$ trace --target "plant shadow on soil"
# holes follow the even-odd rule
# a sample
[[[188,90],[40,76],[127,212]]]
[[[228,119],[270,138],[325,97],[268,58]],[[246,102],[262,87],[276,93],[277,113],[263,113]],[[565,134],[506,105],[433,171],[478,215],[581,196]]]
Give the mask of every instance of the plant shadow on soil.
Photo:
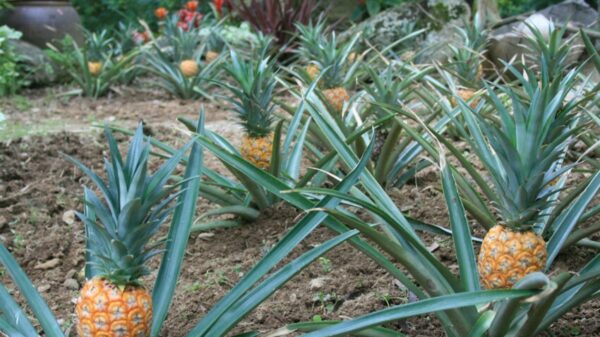
[[[73,219],[71,210],[81,210],[82,185],[90,181],[63,159],[61,152],[75,157],[99,172],[107,151],[103,136],[98,133],[61,132],[10,139],[0,143],[0,239],[16,257],[65,327],[73,325],[73,301],[82,282],[77,277],[84,264],[84,240],[82,223]],[[408,293],[378,266],[348,244],[343,244],[300,273],[255,310],[234,329],[236,333],[253,330],[268,332],[294,322],[307,321],[319,316],[323,319],[347,319],[376,310],[414,300],[414,296]],[[289,206],[278,204],[263,214],[257,221],[236,228],[216,230],[191,236],[176,294],[162,336],[184,337],[208,311],[297,221],[302,214]],[[26,111],[20,111],[9,104],[4,110],[10,118],[26,125],[46,118],[59,118],[83,125],[83,121],[117,120],[131,128],[142,118],[156,137],[175,145],[181,145],[185,140],[174,121],[177,116],[194,116],[199,104],[175,101],[159,93],[119,95],[97,101],[78,97],[64,102],[43,100],[44,92],[32,91],[27,94],[31,102]],[[438,172],[432,169],[420,174],[417,180],[399,190],[389,191],[403,210],[424,221],[448,226],[446,208],[440,189]],[[567,314],[550,328],[554,336],[600,336],[600,301],[594,300]],[[387,325],[410,336],[444,336],[443,330],[434,316],[426,315],[392,323]],[[227,138],[234,139],[238,129],[230,115],[216,104],[207,103],[208,127],[222,131]],[[457,269],[450,238],[423,234],[424,239],[443,263]],[[557,268],[574,270],[598,252],[578,247],[560,255]],[[321,226],[297,247],[287,261],[335,235]],[[15,286],[0,268],[0,279],[14,292]],[[207,156],[206,164],[216,169],[222,169],[213,156]],[[201,199],[198,214],[214,207]],[[154,274],[144,280],[151,285]],[[126,137],[117,137],[123,147]],[[159,261],[153,260],[151,264],[156,267]]]

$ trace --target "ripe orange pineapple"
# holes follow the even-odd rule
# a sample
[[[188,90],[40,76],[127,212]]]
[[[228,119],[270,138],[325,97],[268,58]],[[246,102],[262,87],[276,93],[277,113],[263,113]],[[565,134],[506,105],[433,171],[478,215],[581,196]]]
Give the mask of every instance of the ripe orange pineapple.
[[[272,101],[272,95],[276,83],[273,71],[273,60],[265,59],[257,61],[246,61],[239,59],[236,53],[231,51],[231,63],[223,67],[236,83],[238,88],[227,86],[234,96],[230,100],[234,105],[235,110],[245,131],[240,149],[241,156],[261,169],[269,169],[271,162],[274,137],[271,127],[273,120],[274,105]]]
[[[471,89],[465,88],[458,88],[456,94],[464,101],[468,103],[475,95],[476,91]],[[470,104],[469,104],[471,108],[475,109],[479,103],[479,99],[476,99],[472,100]],[[451,99],[451,104],[453,108],[457,106],[458,104],[457,100],[453,97]]]
[[[85,272],[87,279],[76,302],[76,328],[80,337],[110,337],[125,336],[146,337],[150,336],[152,316],[152,299],[150,293],[142,284],[140,278],[149,273],[144,263],[157,253],[157,248],[148,247],[149,240],[154,236],[169,213],[168,202],[163,202],[174,187],[165,187],[166,181],[157,181],[152,177],[170,176],[174,168],[163,166],[153,176],[148,173],[148,161],[150,150],[149,142],[144,139],[141,124],[137,130],[128,152],[128,157],[124,161],[117,151],[111,152],[112,165],[107,165],[108,183],[96,181],[105,198],[103,201],[86,187],[86,213],[77,213],[86,228],[86,244],[87,258]],[[109,131],[107,133],[111,149],[118,149],[117,145]],[[93,173],[82,164],[74,159],[70,158],[84,172]],[[97,218],[91,214],[106,215]]]
[[[270,166],[272,154],[273,142],[273,133],[270,133],[269,135],[261,137],[253,137],[246,135],[243,137],[241,146],[240,151],[243,157],[247,160],[252,163],[256,166],[262,169],[268,169]]]
[[[219,53],[215,51],[210,50],[206,52],[205,56],[205,60],[207,63],[211,63],[218,58],[220,54]]]
[[[342,112],[344,103],[350,100],[350,97],[346,89],[342,87],[339,87],[331,89],[327,89],[322,92],[328,102],[335,112]]]
[[[521,232],[499,225],[490,229],[483,241],[478,259],[478,266],[483,285],[488,289],[509,288],[526,275],[532,272],[540,271],[544,268],[547,256],[546,245],[544,239],[536,234],[532,230]]]
[[[319,75],[320,71],[319,67],[315,64],[311,63],[306,67],[306,71],[308,75],[310,80],[313,81]]]
[[[192,77],[196,76],[199,72],[199,68],[197,63],[196,61],[191,59],[188,59],[181,62],[179,67],[182,74],[186,77]]]
[[[152,299],[147,290],[141,286],[128,286],[122,289],[104,279],[98,277],[87,281],[80,293],[81,294],[76,306],[76,314],[79,321],[77,329],[80,337],[107,336],[128,336],[145,337],[149,336],[152,316]]]
[[[100,74],[103,65],[102,62],[93,61],[89,61],[91,62],[88,62],[88,68],[89,72],[92,76],[96,76]]]

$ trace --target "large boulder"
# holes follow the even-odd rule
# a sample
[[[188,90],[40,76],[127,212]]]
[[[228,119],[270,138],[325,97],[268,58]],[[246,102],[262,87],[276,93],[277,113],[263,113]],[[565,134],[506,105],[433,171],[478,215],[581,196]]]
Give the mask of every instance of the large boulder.
[[[568,25],[574,28],[584,27],[587,28],[597,28],[599,24],[599,17],[598,12],[588,5],[582,0],[568,0],[558,4],[553,5],[535,13],[528,17],[520,19],[499,27],[492,31],[490,44],[487,57],[498,67],[503,68],[502,62],[517,61],[521,60],[524,55],[526,59],[529,54],[527,46],[527,39],[533,36],[529,26],[539,29],[545,37],[549,34],[549,30],[558,25]],[[573,41],[573,47],[570,52],[569,58],[571,62],[575,62],[580,58],[584,51],[582,41],[578,36]],[[568,38],[574,33],[568,33],[566,38]]]
[[[438,60],[442,60],[447,58],[450,44],[458,39],[455,28],[463,25],[470,16],[470,7],[464,0],[419,0],[404,3],[381,12],[344,32],[340,35],[340,39],[345,40],[358,33],[362,33],[365,39],[372,45],[381,50],[393,44],[411,32],[422,29],[427,31],[408,43],[415,44],[410,50],[421,50],[420,61],[427,62]]]
[[[26,74],[26,78],[32,85],[36,86],[50,84],[56,80],[56,72],[53,68],[52,62],[44,52],[43,50],[27,42],[20,40],[9,40],[8,44],[20,58],[20,62],[26,65],[30,71]]]

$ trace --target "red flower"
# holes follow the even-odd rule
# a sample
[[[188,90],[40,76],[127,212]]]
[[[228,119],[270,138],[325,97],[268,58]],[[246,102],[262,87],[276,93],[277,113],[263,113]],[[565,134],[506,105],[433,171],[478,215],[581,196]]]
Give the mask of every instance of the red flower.
[[[222,14],[222,9],[224,1],[222,0],[213,0],[213,3],[215,7],[219,14]]]
[[[177,23],[177,27],[181,28],[182,30],[187,31],[189,30],[189,26],[188,23],[184,22],[181,22],[181,21]]]
[[[137,44],[141,44],[146,43],[150,41],[150,35],[148,31],[141,32],[135,31],[134,33],[133,31],[132,37],[135,43]]]
[[[198,7],[198,1],[189,1],[186,3],[186,7],[189,11],[196,12]]]
[[[162,20],[166,18],[168,14],[168,10],[167,9],[163,7],[160,7],[155,10],[155,16],[160,20]]]
[[[197,29],[200,25],[201,19],[202,21],[203,15],[201,13],[197,13],[195,16],[194,20],[194,24]]]

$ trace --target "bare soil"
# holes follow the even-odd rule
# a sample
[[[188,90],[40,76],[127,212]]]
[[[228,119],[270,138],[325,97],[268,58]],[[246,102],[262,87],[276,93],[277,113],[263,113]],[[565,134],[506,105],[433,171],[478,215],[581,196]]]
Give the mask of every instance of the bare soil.
[[[0,240],[13,253],[66,328],[73,323],[73,302],[81,285],[79,275],[84,263],[83,225],[73,217],[72,211],[82,209],[81,197],[83,185],[90,182],[62,157],[63,153],[77,158],[99,172],[107,149],[101,132],[89,126],[93,123],[115,123],[131,129],[142,119],[153,136],[174,145],[180,145],[187,140],[182,126],[175,121],[176,117],[195,117],[202,102],[182,102],[152,89],[136,90],[122,87],[118,93],[96,101],[85,98],[55,98],[64,87],[44,90],[33,90],[24,94],[26,104],[17,100],[0,100],[0,109],[11,121],[33,126],[42,121],[53,120],[66,121],[44,135],[29,135],[0,143]],[[236,333],[253,330],[269,332],[294,322],[308,321],[319,315],[323,319],[346,319],[416,299],[401,287],[383,270],[348,244],[343,244],[299,274],[239,324]],[[162,335],[172,337],[185,336],[208,310],[295,224],[301,213],[280,203],[263,214],[259,220],[237,228],[216,230],[191,236],[175,299]],[[448,226],[447,215],[436,169],[421,173],[418,179],[401,190],[393,190],[389,192],[404,211],[427,222]],[[566,315],[553,326],[548,336],[600,336],[600,301],[594,300]],[[207,127],[236,142],[239,128],[229,113],[218,104],[205,102],[208,119]],[[444,336],[435,316],[421,316],[388,325],[410,336]],[[443,263],[456,268],[451,239],[446,237],[423,234],[424,239]],[[561,255],[557,263],[558,269],[574,270],[599,252],[589,249],[576,247]],[[292,254],[291,258],[334,236],[327,228],[318,228]],[[0,268],[0,279],[14,292],[15,286]],[[198,209],[198,215],[214,206],[202,199]],[[221,166],[209,155],[206,163],[215,168]]]

